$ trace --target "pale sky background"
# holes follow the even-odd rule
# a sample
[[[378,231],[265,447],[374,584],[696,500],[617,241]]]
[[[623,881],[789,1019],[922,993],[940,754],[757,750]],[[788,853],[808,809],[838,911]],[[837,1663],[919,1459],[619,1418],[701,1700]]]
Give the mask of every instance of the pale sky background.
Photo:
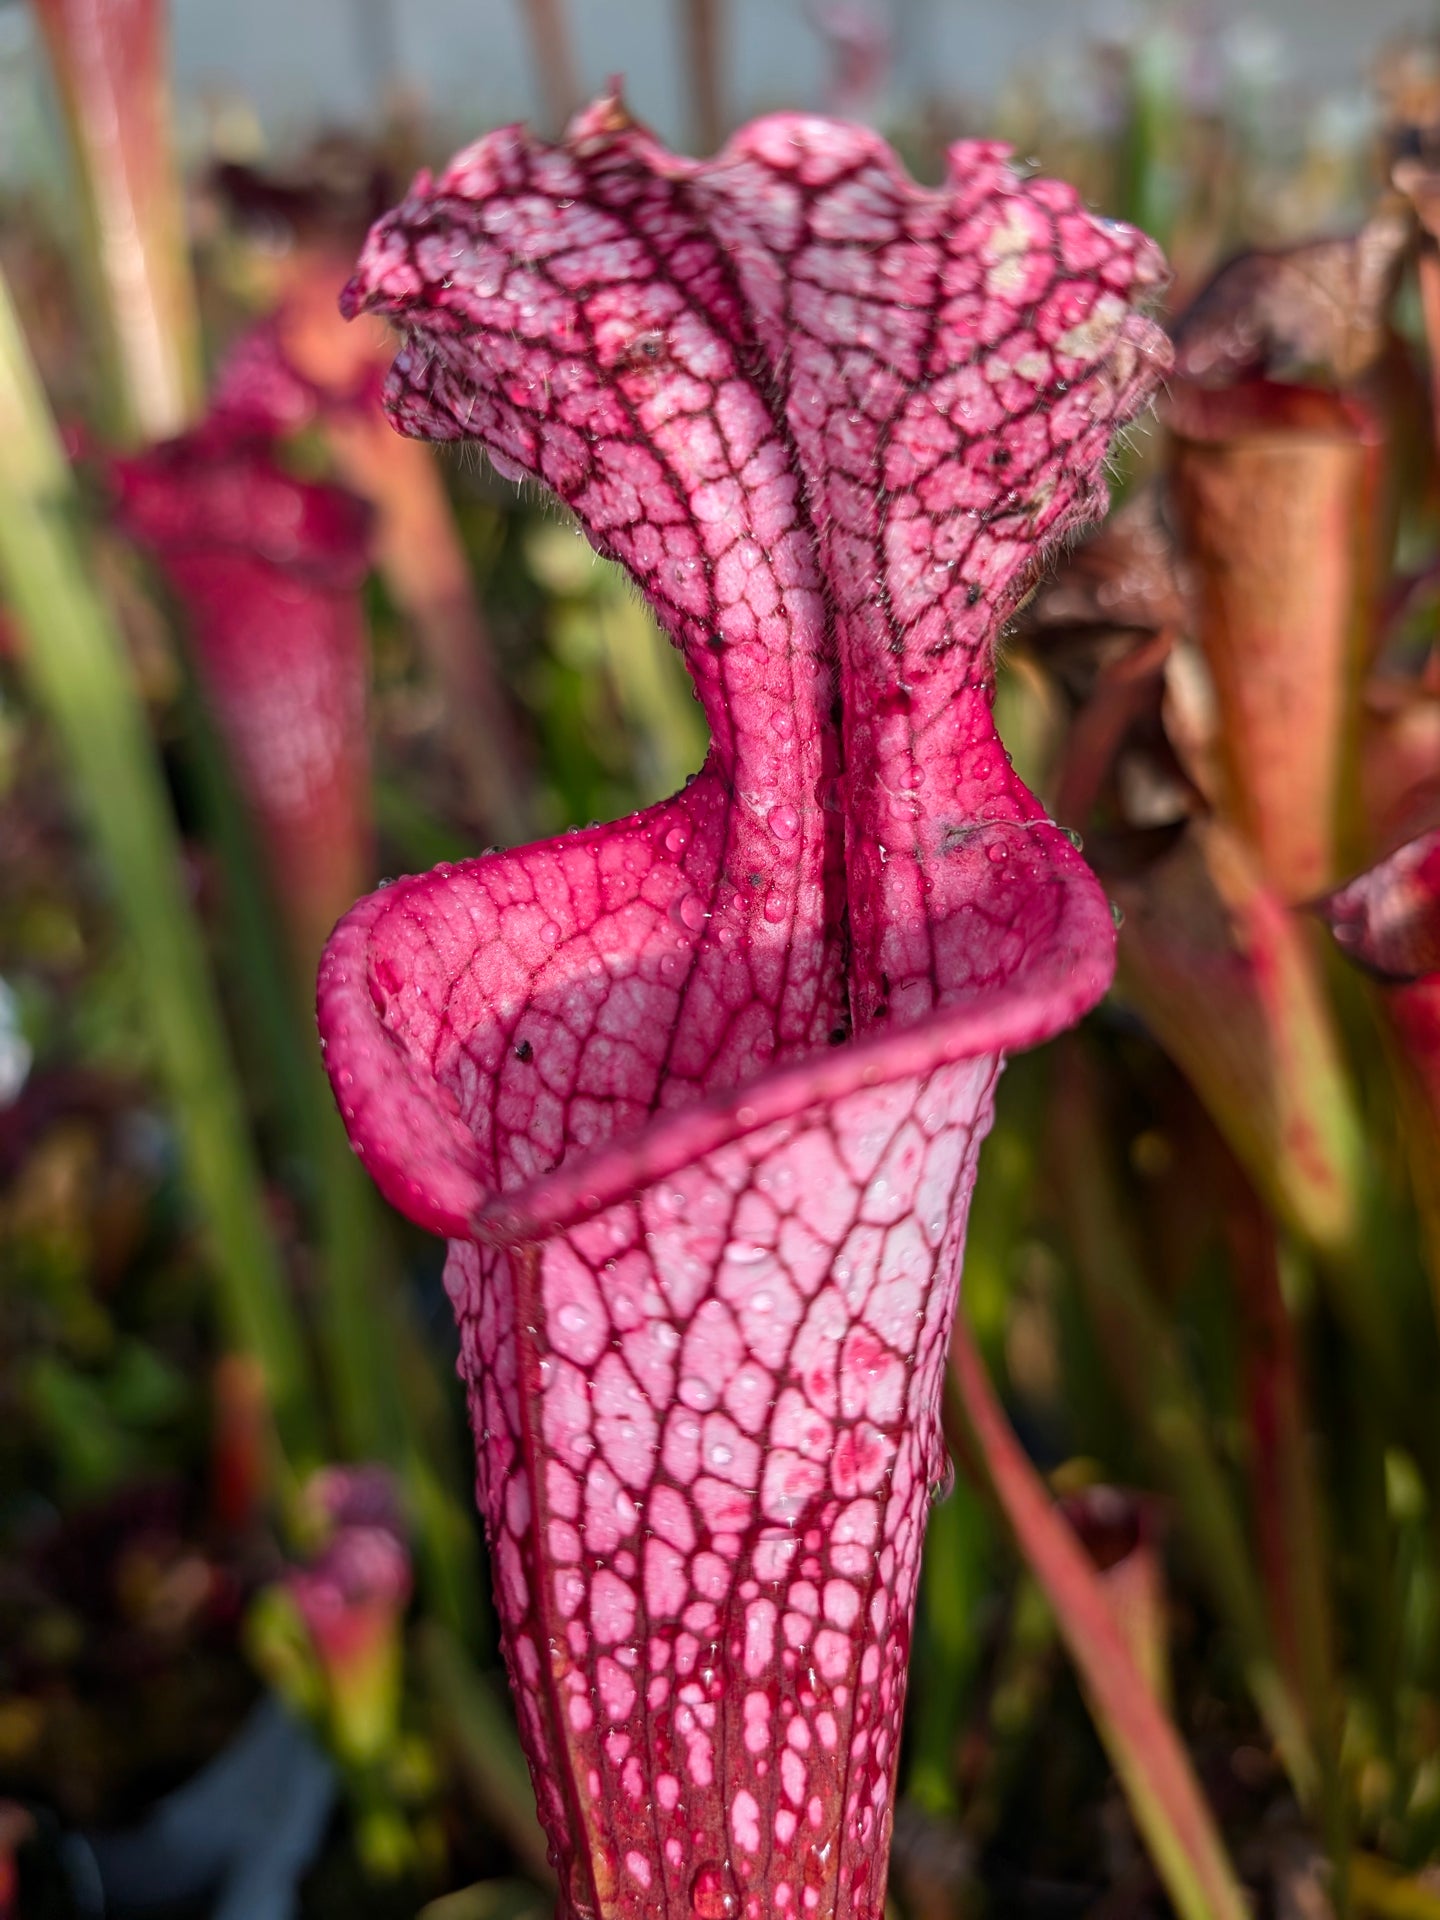
[[[479,127],[530,113],[536,105],[516,0],[355,0],[174,0],[175,55],[179,77],[191,85],[220,78],[254,95],[272,121],[290,123],[319,114],[355,117],[367,104],[366,20],[389,16],[402,71],[450,118]],[[982,100],[1042,46],[1077,45],[1095,28],[1123,36],[1149,18],[1187,18],[1200,33],[1248,37],[1262,60],[1272,56],[1306,85],[1324,93],[1353,83],[1381,38],[1436,14],[1423,0],[1213,0],[1171,7],[1120,0],[868,0],[867,12],[891,20],[896,46],[896,103],[940,79],[946,91]],[[633,108],[668,138],[681,138],[685,111],[675,83],[681,68],[675,0],[570,0],[568,8],[583,82],[596,89],[612,71],[624,73]],[[728,0],[728,89],[737,119],[776,105],[819,106],[829,63],[800,0]]]
[[[503,120],[529,116],[537,107],[517,0],[172,0],[174,58],[182,100],[236,94],[254,103],[268,135],[284,147],[318,126],[365,120],[375,100],[375,45],[391,44],[400,76],[417,88],[449,135],[463,139]],[[1366,65],[1383,38],[1438,17],[1433,0],[1170,0],[825,0],[890,20],[896,54],[887,108],[898,116],[928,87],[978,104],[1043,51],[1062,90],[1068,51],[1076,74],[1087,35],[1129,38],[1147,21],[1172,19],[1185,23],[1220,60],[1278,76],[1342,111],[1362,98]],[[675,0],[568,0],[582,79],[593,90],[613,71],[625,74],[631,106],[666,138],[684,143],[687,131]],[[734,119],[777,105],[823,106],[828,62],[801,0],[728,0],[727,92]],[[29,139],[35,93],[27,10],[15,0],[0,0],[0,171],[12,166]]]

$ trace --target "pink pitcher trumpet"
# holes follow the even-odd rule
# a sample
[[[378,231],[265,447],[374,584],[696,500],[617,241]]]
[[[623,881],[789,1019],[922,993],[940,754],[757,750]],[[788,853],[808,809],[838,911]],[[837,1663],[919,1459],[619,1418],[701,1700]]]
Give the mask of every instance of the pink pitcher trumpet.
[[[199,684],[216,721],[257,828],[298,969],[310,977],[324,940],[342,910],[373,872],[365,708],[368,663],[361,588],[368,565],[368,518],[362,501],[337,488],[299,481],[279,465],[268,440],[214,421],[197,432],[113,465],[123,527],[155,557],[186,615]]]
[[[942,189],[916,187],[872,133],[799,115],[753,123],[705,164],[672,156],[607,98],[582,115],[555,149],[509,128],[466,150],[372,230],[346,307],[390,316],[405,334],[386,402],[402,432],[481,444],[504,475],[539,481],[571,509],[597,550],[627,567],[687,661],[712,734],[708,760],[680,795],[628,819],[401,882],[360,903],[335,932],[322,969],[319,1015],[333,1084],[355,1147],[393,1204],[452,1243],[449,1263],[509,1667],[567,1916],[880,1915],[919,1551],[932,1490],[946,1477],[937,1409],[971,1187],[1002,1056],[1073,1023],[1109,984],[1115,936],[1104,893],[1011,769],[992,722],[993,639],[1058,537],[1104,508],[1102,465],[1113,433],[1141,409],[1168,357],[1163,336],[1133,310],[1162,274],[1147,240],[1085,212],[1069,188],[1014,176],[997,146],[958,145]]]

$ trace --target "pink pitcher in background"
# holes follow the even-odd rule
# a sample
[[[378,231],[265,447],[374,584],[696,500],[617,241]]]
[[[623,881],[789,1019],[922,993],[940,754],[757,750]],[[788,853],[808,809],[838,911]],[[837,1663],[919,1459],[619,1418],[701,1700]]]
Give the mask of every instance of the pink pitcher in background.
[[[338,916],[373,872],[366,711],[368,656],[361,588],[368,568],[368,515],[362,502],[338,488],[299,480],[280,467],[269,440],[215,419],[194,433],[113,465],[121,525],[156,558],[187,619],[197,676],[258,829],[296,965],[307,979]]]

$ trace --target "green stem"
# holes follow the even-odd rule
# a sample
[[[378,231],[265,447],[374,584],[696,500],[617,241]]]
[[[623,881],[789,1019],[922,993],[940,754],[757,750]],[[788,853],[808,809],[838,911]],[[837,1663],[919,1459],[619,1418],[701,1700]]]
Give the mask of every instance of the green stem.
[[[503,1691],[467,1660],[457,1642],[433,1621],[420,1630],[420,1663],[431,1690],[437,1722],[446,1728],[475,1796],[509,1842],[526,1871],[543,1887],[554,1886],[554,1872],[536,1812],[532,1780]]]
[[[1196,1571],[1236,1640],[1246,1679],[1303,1803],[1314,1805],[1322,1778],[1299,1699],[1278,1663],[1235,1498],[1211,1442],[1205,1411],[1167,1320],[1157,1308],[1140,1266],[1104,1142],[1110,1136],[1095,1075],[1081,1040],[1072,1038],[1061,1051],[1051,1133],[1059,1195],[1075,1248],[1077,1279],[1102,1352],[1160,1479],[1174,1498]]]
[[[351,1458],[385,1460],[400,1479],[414,1532],[421,1580],[430,1610],[462,1646],[473,1646],[485,1621],[486,1607],[468,1468],[450,1425],[449,1409],[403,1296],[395,1285],[397,1250],[389,1219],[349,1145],[316,1061],[312,1082],[318,1105],[313,1133],[320,1184],[317,1221],[323,1279],[317,1331],[342,1448]]]
[[[1058,1626],[1088,1696],[1094,1722],[1126,1796],[1137,1827],[1181,1920],[1247,1920],[1248,1908],[1220,1834],[1178,1734],[1134,1660],[1093,1563],[1059,1513],[1005,1418],[963,1315],[956,1322],[951,1349],[952,1375],[979,1458],[1024,1558],[1053,1608]]]
[[[634,743],[635,782],[642,804],[676,792],[703,762],[708,743],[704,721],[684,677],[677,652],[631,593],[601,590],[595,611],[598,633],[619,706]]]
[[[926,1533],[923,1564],[920,1639],[916,1670],[925,1672],[926,1683],[913,1704],[907,1793],[931,1814],[958,1816],[961,1810],[956,1778],[956,1750],[964,1728],[982,1652],[982,1637],[976,1630],[976,1618],[992,1574],[992,1527],[984,1505],[968,1482],[958,1482],[949,1497],[932,1514]]]
[[[1177,173],[1175,145],[1182,114],[1177,100],[1180,47],[1174,30],[1163,24],[1149,28],[1130,52],[1127,75],[1126,119],[1118,145],[1118,211],[1121,216],[1167,245],[1177,212]]]
[[[261,1362],[281,1443],[294,1467],[316,1450],[303,1342],[266,1215],[263,1189],[197,924],[185,896],[179,839],[123,644],[92,582],[76,532],[77,502],[70,474],[4,281],[0,278],[0,578],[20,618],[24,663],[37,699],[59,735],[115,885],[118,907],[139,963],[157,1058],[172,1101],[191,1181],[210,1228],[211,1255],[231,1336]]]
[[[463,1644],[474,1644],[486,1611],[468,1473],[450,1428],[449,1410],[435,1385],[433,1366],[394,1282],[399,1255],[385,1209],[350,1148],[322,1070],[313,1025],[311,981],[295,979],[251,823],[194,674],[187,674],[185,716],[188,768],[209,841],[218,849],[226,880],[228,976],[266,1055],[266,1090],[274,1095],[282,1150],[319,1259],[313,1318],[324,1383],[328,1446],[347,1459],[384,1461],[399,1475],[415,1533],[421,1578],[430,1606]]]
[[[314,1316],[332,1440],[346,1459],[385,1461],[402,1480],[416,1536],[422,1582],[434,1612],[464,1644],[472,1644],[485,1611],[467,1470],[449,1428],[448,1410],[434,1383],[433,1368],[392,1280],[399,1256],[384,1208],[349,1147],[322,1070],[304,990],[291,977],[276,912],[246,813],[225,760],[224,745],[191,676],[188,682],[187,738],[194,743],[191,770],[209,834],[221,855],[226,881],[232,979],[266,1052],[287,1157],[293,1161],[320,1269]]]
[[[321,1258],[313,1319],[325,1380],[330,1434],[342,1457],[400,1462],[404,1428],[389,1341],[374,1304],[385,1240],[374,1193],[348,1146],[321,1068],[308,1007],[312,983],[296,979],[249,818],[226,759],[225,745],[193,674],[187,674],[185,713],[189,763],[209,838],[219,851],[226,880],[228,974],[265,1052],[286,1156],[294,1165],[311,1239]]]
[[[1352,1838],[1338,1753],[1341,1718],[1334,1663],[1328,1568],[1319,1493],[1314,1481],[1305,1394],[1296,1334],[1282,1285],[1280,1244],[1276,1226],[1242,1175],[1229,1219],[1238,1313],[1244,1329],[1252,1502],[1260,1570],[1268,1593],[1275,1638],[1294,1690],[1305,1703],[1311,1738],[1321,1768],[1318,1812],[1333,1870],[1332,1901],[1341,1918],[1348,1913],[1346,1870]]]
[[[70,0],[32,0],[32,8],[45,40],[79,178],[79,199],[88,229],[84,263],[90,269],[97,311],[109,336],[118,392],[115,425],[131,440],[158,440],[177,435],[198,416],[203,404],[199,312],[187,242],[183,192],[174,162],[168,71],[168,9],[163,0],[138,0],[138,4],[72,4]]]

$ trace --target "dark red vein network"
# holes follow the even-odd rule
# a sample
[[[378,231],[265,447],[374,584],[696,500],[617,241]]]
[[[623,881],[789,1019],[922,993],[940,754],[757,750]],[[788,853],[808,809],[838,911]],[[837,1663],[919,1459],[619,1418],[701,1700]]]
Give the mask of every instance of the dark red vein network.
[[[630,819],[399,883],[357,906],[330,943],[319,995],[329,1069],[356,1147],[395,1205],[446,1236],[510,1672],[570,1914],[879,1916],[912,1610],[929,1489],[943,1475],[937,1401],[975,1165],[1002,1053],[1068,1025],[1106,989],[1114,930],[1094,877],[1010,770],[990,717],[992,638],[1056,538],[1103,507],[1102,459],[1164,368],[1164,338],[1132,309],[1160,277],[1150,243],[1084,212],[1068,189],[1014,177],[996,147],[959,146],[942,190],[918,189],[873,134],[795,115],[755,123],[710,164],[675,159],[605,100],[553,150],[511,128],[477,143],[376,226],[346,298],[405,330],[386,401],[402,431],[482,443],[503,473],[538,480],[570,508],[597,549],[626,565],[686,658],[712,732],[707,764],[681,795]]]

